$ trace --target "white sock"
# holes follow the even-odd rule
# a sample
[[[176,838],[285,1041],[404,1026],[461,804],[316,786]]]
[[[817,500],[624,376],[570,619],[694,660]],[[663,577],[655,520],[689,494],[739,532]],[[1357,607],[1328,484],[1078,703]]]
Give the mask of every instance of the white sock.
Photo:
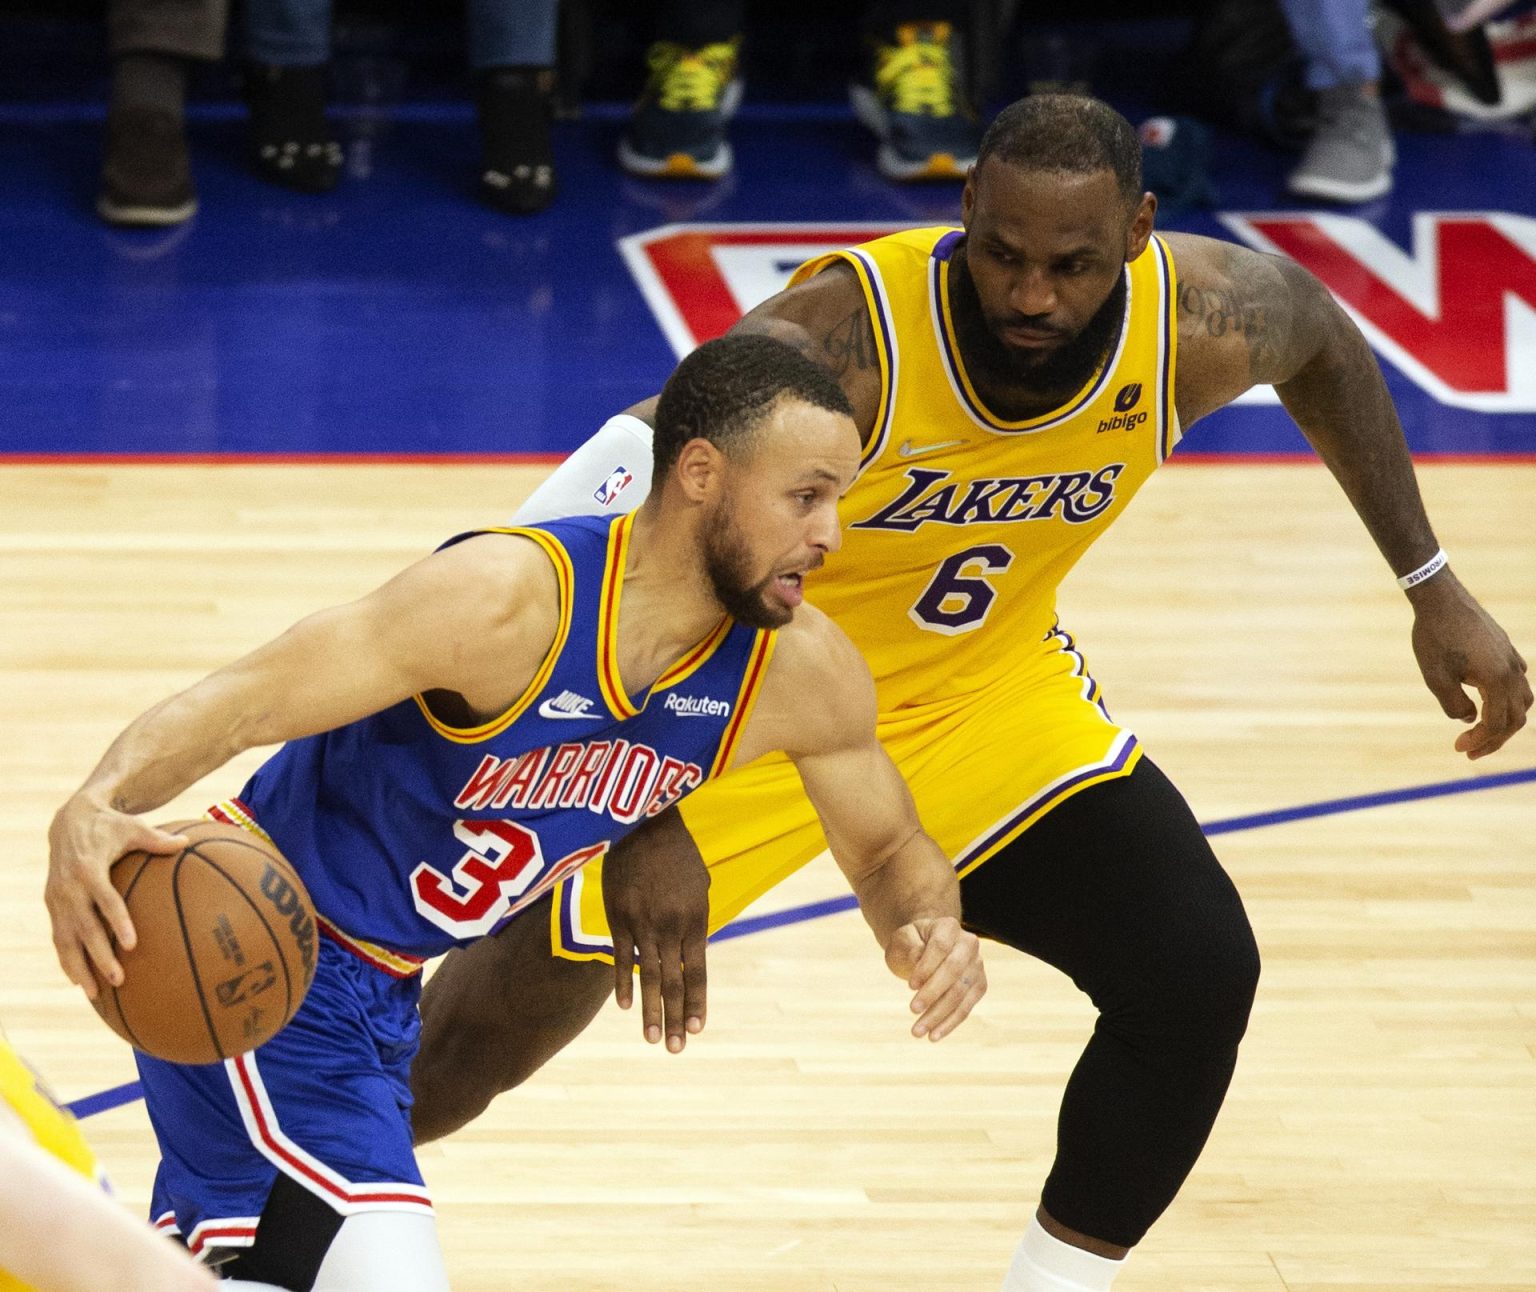
[[[1108,1292],[1124,1262],[1099,1256],[1063,1242],[1047,1233],[1035,1217],[1015,1252],[1012,1263],[1002,1285],[1002,1292]]]

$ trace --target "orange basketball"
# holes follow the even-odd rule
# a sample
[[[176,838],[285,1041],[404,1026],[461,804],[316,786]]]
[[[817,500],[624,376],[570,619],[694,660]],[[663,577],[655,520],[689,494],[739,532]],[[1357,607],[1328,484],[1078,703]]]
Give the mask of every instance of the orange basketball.
[[[110,878],[126,904],[139,940],[131,952],[115,947],[125,975],[122,987],[103,986],[94,1003],[103,1020],[134,1047],[158,1058],[185,1064],[211,1064],[250,1050],[274,1036],[295,1014],[314,976],[316,927],[310,896],[292,867],[271,844],[238,826],[201,821],[170,824],[165,830],[189,838],[189,845],[176,855],[127,854],[114,863]]]

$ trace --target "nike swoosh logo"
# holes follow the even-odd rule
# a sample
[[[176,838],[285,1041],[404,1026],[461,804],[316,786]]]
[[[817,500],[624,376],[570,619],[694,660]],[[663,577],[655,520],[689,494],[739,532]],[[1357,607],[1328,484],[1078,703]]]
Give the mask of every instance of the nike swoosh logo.
[[[553,707],[555,701],[547,700],[540,704],[538,712],[541,717],[548,719],[584,719],[595,720],[601,717],[601,713],[581,712],[571,712]]]
[[[914,445],[913,441],[909,439],[902,442],[898,449],[898,454],[902,459],[924,455],[944,449],[961,445],[965,441],[957,439],[922,445]]]

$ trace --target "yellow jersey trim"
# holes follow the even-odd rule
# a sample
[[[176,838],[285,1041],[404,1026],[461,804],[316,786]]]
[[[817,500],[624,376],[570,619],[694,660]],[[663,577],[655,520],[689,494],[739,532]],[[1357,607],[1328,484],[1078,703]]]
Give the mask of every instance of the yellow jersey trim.
[[[652,684],[652,691],[663,690],[680,684],[700,668],[717,650],[731,629],[733,622],[729,616],[723,616],[711,632]]]
[[[878,264],[871,256],[857,248],[847,248],[807,261],[796,270],[790,281],[794,286],[822,272],[835,262],[845,263],[852,267],[866,302],[880,373],[880,396],[869,440],[863,447],[860,460],[860,471],[878,458],[886,446],[891,426],[899,361],[891,309]]]
[[[632,718],[640,712],[624,690],[617,655],[617,637],[623,578],[635,513],[631,512],[618,519],[611,528],[600,597],[600,619],[597,637],[596,671],[602,696],[612,714],[621,719]]]
[[[564,647],[571,625],[574,583],[574,571],[570,556],[557,539],[543,531],[524,528],[491,528],[480,532],[512,535],[530,539],[539,545],[551,561],[557,577],[559,604],[557,629],[552,643],[533,678],[518,699],[504,712],[486,723],[470,728],[458,728],[443,722],[433,714],[420,693],[412,697],[428,723],[437,733],[456,743],[474,744],[495,736],[515,722],[543,689]]]
[[[729,768],[731,758],[758,698],[777,642],[777,634],[771,630],[759,630],[751,652],[735,702],[732,718],[723,735],[707,779],[711,779],[721,775]]]
[[[709,660],[724,641],[734,622],[725,615],[699,640],[653,682],[640,706],[636,707],[624,688],[618,661],[618,632],[623,580],[635,516],[630,512],[612,525],[603,578],[599,630],[597,636],[597,676],[603,699],[614,716],[623,719],[636,717],[655,692],[680,684]]]

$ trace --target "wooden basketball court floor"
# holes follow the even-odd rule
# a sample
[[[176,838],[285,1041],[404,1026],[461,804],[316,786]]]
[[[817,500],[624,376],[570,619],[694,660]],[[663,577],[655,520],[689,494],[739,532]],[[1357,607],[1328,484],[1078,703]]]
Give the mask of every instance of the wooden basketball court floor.
[[[1118,719],[1135,729],[1207,823],[1348,797],[1457,781],[1465,791],[1225,832],[1214,843],[1246,899],[1266,962],[1260,998],[1227,1106],[1194,1177],[1117,1281],[1117,1292],[1455,1292],[1536,1288],[1536,782],[1483,786],[1480,777],[1536,769],[1536,730],[1473,767],[1450,750],[1456,730],[1421,686],[1409,649],[1409,610],[1329,477],[1319,466],[1178,464],[1160,476],[1069,582],[1061,607]],[[1053,972],[999,947],[988,958],[992,992],[966,1027],[937,1047],[907,1037],[903,998],[857,914],[838,914],[721,943],[712,950],[709,1029],[678,1058],[644,1046],[636,1020],[612,1008],[563,1056],[462,1134],[422,1152],[456,1289],[466,1292],[863,1292],[995,1289],[1049,1165],[1058,1092],[1092,1021],[1087,1004]],[[543,469],[499,466],[74,466],[0,469],[0,924],[5,944],[0,1021],[67,1100],[133,1080],[130,1055],[56,969],[40,899],[48,818],[123,725],[145,707],[321,605],[359,594],[450,533],[503,517]],[[1431,511],[1456,568],[1531,657],[1536,648],[1536,465],[1434,464],[1420,468]],[[155,1153],[142,1104],[130,1103],[85,1122],[127,1205],[144,1209]],[[836,870],[822,860],[768,897],[763,909],[783,909],[843,892]],[[254,755],[166,809],[166,817],[237,789]]]

